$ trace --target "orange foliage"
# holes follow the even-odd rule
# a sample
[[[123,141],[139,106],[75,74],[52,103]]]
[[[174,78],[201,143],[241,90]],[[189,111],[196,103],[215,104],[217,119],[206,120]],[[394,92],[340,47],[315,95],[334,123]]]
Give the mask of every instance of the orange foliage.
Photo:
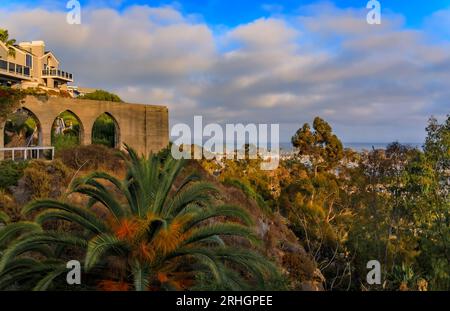
[[[167,228],[160,230],[155,238],[154,237],[153,243],[155,248],[160,251],[164,254],[167,254],[175,250],[184,239],[184,237],[182,233],[182,229],[184,224],[184,220],[176,220],[170,224]]]
[[[137,256],[142,259],[144,260],[153,261],[156,255],[155,250],[149,245],[144,242],[139,243],[138,252]]]
[[[99,281],[98,288],[99,290],[104,291],[129,291],[130,287],[130,285],[126,282],[121,282],[109,280],[104,280],[100,282]]]
[[[167,274],[160,272],[158,273],[157,274],[157,278],[159,282],[164,283],[168,281],[168,277]]]
[[[119,239],[124,240],[130,240],[134,239],[140,230],[140,226],[138,222],[132,219],[122,219],[119,224],[118,224],[114,230],[115,234]]]

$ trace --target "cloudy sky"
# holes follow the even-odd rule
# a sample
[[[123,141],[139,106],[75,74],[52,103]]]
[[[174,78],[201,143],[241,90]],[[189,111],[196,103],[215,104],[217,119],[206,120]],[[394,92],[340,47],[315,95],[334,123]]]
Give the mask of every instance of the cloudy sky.
[[[426,121],[432,115],[442,119],[450,110],[450,0],[411,1],[380,0],[382,7],[382,25],[367,25],[366,0],[323,2],[301,1],[197,0],[166,1],[116,0],[82,1],[82,25],[66,24],[66,0],[0,1],[0,28],[7,28],[18,41],[42,40],[61,59],[63,70],[75,73],[76,85],[108,89],[119,94],[125,101],[169,106],[172,125],[179,122],[192,123],[193,115],[202,115],[207,123],[280,123],[282,141],[288,141],[297,128],[317,116],[326,118],[344,142],[423,142]]]

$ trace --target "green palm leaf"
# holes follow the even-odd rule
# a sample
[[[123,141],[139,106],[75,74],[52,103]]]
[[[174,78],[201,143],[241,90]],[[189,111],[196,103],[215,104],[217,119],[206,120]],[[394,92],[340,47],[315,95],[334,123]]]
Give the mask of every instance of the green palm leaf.
[[[10,217],[5,213],[1,211],[0,212],[0,223],[4,223],[5,224],[9,222],[10,221]]]
[[[127,245],[122,241],[121,241],[114,236],[109,234],[103,234],[95,237],[88,242],[85,263],[85,269],[88,271],[94,267],[106,252],[110,251],[114,251],[118,255],[124,256],[128,252]]]
[[[6,226],[0,230],[0,249],[13,239],[23,234],[29,233],[42,232],[42,229],[40,225],[36,223],[32,222],[27,222],[23,221],[25,222],[19,222],[10,224]]]

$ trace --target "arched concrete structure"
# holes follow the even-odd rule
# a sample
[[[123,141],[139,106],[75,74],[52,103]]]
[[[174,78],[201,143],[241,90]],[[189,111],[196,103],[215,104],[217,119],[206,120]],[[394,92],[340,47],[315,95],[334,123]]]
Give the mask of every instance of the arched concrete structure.
[[[41,146],[51,146],[51,134],[53,122],[61,112],[69,110],[79,118],[84,128],[84,136],[81,143],[86,145],[91,144],[93,123],[101,114],[106,113],[113,117],[117,124],[120,130],[120,147],[125,143],[135,149],[138,153],[147,155],[151,152],[157,152],[168,145],[169,141],[168,114],[168,107],[160,106],[135,104],[101,101],[71,99],[71,98],[50,97],[48,100],[41,100],[33,96],[28,96],[21,104],[22,107],[32,112],[39,121],[41,128]],[[3,133],[5,120],[1,120],[0,125],[0,148],[4,148],[4,137]]]
[[[54,134],[53,131],[53,127],[59,116],[60,118],[62,114],[65,113],[69,113],[78,121],[79,125],[79,137],[78,135],[80,145],[84,145],[84,126],[82,121],[73,111],[69,110],[67,110],[60,112],[55,118],[55,119],[52,124],[51,133],[51,135]],[[52,143],[53,145],[53,142]]]
[[[120,127],[118,122],[115,118],[114,116],[107,112],[104,112],[95,119],[93,127],[98,118],[99,118],[103,115],[106,115],[111,118],[113,122],[115,127],[114,132],[115,137],[114,138],[114,148],[119,148],[120,146]],[[93,136],[93,133],[92,131],[91,134]],[[91,140],[94,138],[92,137],[91,136]]]
[[[12,113],[16,113],[22,110],[27,112],[29,116],[35,120],[38,134],[38,145],[42,145],[42,126],[37,116],[30,110],[24,107],[20,107],[17,109]],[[7,120],[4,120],[0,119],[0,136],[1,134],[0,143],[0,148],[4,146],[5,129],[6,121]],[[2,156],[1,153],[0,156]]]

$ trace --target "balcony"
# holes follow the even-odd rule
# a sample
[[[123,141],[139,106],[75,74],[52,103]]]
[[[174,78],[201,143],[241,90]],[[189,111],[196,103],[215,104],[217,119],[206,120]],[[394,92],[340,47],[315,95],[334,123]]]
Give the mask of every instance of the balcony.
[[[5,60],[0,60],[0,75],[4,75],[17,79],[22,79],[30,80],[31,78],[31,72],[30,67],[25,66],[10,62],[4,61]]]
[[[61,70],[57,69],[52,69],[48,68],[43,70],[42,71],[42,78],[49,78],[58,79],[70,82],[73,82],[73,76],[71,73],[65,72]]]

